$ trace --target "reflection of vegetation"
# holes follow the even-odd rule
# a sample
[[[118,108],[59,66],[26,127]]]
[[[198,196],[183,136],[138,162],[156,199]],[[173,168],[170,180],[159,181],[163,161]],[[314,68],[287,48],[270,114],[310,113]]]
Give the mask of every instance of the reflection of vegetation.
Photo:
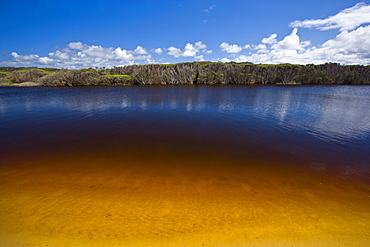
[[[344,66],[334,63],[328,63],[321,65],[298,65],[288,64],[270,65],[232,62],[228,63],[215,62],[194,62],[190,63],[170,64],[135,65],[120,67],[115,67],[110,69],[100,68],[92,68],[76,70],[68,70],[62,69],[29,67],[29,68],[0,67],[0,82],[7,83],[36,82],[43,86],[92,86],[103,85],[107,86],[140,84],[144,85],[163,84],[370,84],[370,66],[362,66],[356,65]]]

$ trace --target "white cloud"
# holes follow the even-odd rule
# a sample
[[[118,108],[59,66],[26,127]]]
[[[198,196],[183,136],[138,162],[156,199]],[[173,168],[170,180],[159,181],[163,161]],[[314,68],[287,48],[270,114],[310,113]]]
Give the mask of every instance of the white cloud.
[[[62,59],[66,60],[70,58],[69,54],[65,52],[62,52],[58,50],[56,52],[52,53],[52,52],[48,54],[51,58],[56,59]]]
[[[232,61],[240,62],[244,62],[248,61],[249,57],[245,55],[241,55],[237,57]],[[259,55],[262,56],[264,55]]]
[[[228,53],[239,53],[243,49],[242,47],[235,44],[233,45],[231,45],[225,42],[224,42],[220,45],[220,49],[221,47],[223,52],[224,51]]]
[[[149,64],[154,64],[157,62],[155,60],[148,58],[147,60],[146,58],[146,63]]]
[[[370,22],[370,6],[363,3],[359,3],[353,7],[341,11],[336,15],[322,20],[296,21],[290,24],[291,26],[314,27],[321,30],[336,29],[341,29],[336,37],[328,40],[320,45],[312,46],[310,41],[302,41],[298,34],[298,29],[294,28],[291,33],[281,40],[277,40],[277,34],[273,34],[268,37],[262,39],[260,44],[249,46],[255,52],[249,52],[249,54],[243,54],[221,59],[221,61],[231,60],[239,62],[246,62],[276,64],[282,63],[305,64],[313,63],[318,64],[329,62],[334,62],[344,64],[357,64],[370,65],[370,25],[364,25]]]
[[[119,47],[115,49],[112,53],[114,57],[118,60],[127,61],[129,61],[133,59],[133,56],[130,54],[129,54],[127,50],[123,50]]]
[[[295,21],[290,24],[293,28],[290,34],[278,39],[278,35],[274,33],[262,39],[259,44],[244,45],[223,43],[219,45],[222,51],[228,53],[227,57],[221,57],[220,61],[227,62],[231,61],[276,64],[282,63],[305,64],[313,63],[320,64],[327,62],[335,62],[343,64],[357,64],[370,65],[370,25],[365,23],[370,23],[370,5],[359,3],[353,7],[341,11],[336,15],[320,20]],[[157,62],[168,61],[166,54],[178,58],[187,57],[196,60],[204,60],[204,55],[212,53],[212,50],[207,50],[207,46],[200,41],[193,43],[187,43],[182,49],[174,46],[165,49],[161,48],[150,49],[151,55],[145,47],[138,46],[133,50],[127,50],[120,47],[105,47],[97,45],[88,45],[81,42],[71,42],[65,48],[56,50],[45,56],[35,54],[21,55],[14,51],[8,60],[0,60],[0,65],[13,66],[33,66],[37,65],[62,68],[103,67],[111,67],[121,65],[128,65],[136,63],[154,63],[151,54],[155,53],[162,56],[158,58]],[[301,40],[297,26],[311,28],[316,28],[320,30],[338,29],[337,35],[319,45],[313,46],[310,41]]]
[[[198,55],[200,56],[195,56],[194,58],[200,61],[204,61],[204,56],[202,55]]]
[[[103,46],[90,45],[92,46],[88,46],[82,51],[83,53],[84,54],[90,57],[103,58],[110,54],[109,53],[109,51],[107,54],[107,49],[102,47]]]
[[[199,59],[199,53],[207,53],[207,54],[212,52],[211,50],[207,50],[206,48],[207,46],[200,41],[199,41],[194,44],[188,43],[186,44],[183,50],[180,49],[172,46],[167,49],[169,52],[166,54],[176,57],[194,57]]]
[[[227,62],[231,62],[231,60],[225,57],[223,58],[219,61],[226,63]]]
[[[78,50],[82,50],[84,47],[83,43],[81,42],[72,42],[68,44],[68,47],[71,49]]]
[[[195,46],[200,49],[206,49],[206,45],[204,44],[200,41],[199,41],[195,43]]]
[[[262,41],[263,44],[273,44],[277,43],[276,36],[277,38],[277,34],[273,34],[271,35],[267,38],[263,38]]]
[[[39,57],[39,56],[34,54],[21,56],[22,55],[18,55],[16,52],[12,52],[11,54],[14,58],[15,59],[31,60],[38,59]]]
[[[52,59],[48,57],[40,57],[39,60],[40,63],[43,64],[47,65],[53,62],[53,59]]]
[[[151,51],[160,55],[161,53],[162,55],[163,50],[160,48],[155,49],[151,50]]]
[[[151,59],[151,55],[137,55],[139,56],[135,56],[131,59],[136,60],[148,60],[149,59],[150,60]]]
[[[364,27],[360,27],[352,31],[344,31],[340,33],[333,39],[331,39],[319,46],[310,46],[310,41],[301,41],[296,29],[293,29],[292,33],[280,41],[276,40],[273,44],[261,44],[253,46],[256,51],[255,53],[248,55],[241,55],[232,59],[233,61],[242,62],[246,61],[256,63],[278,64],[281,63],[306,64],[312,63],[316,64],[320,64],[328,62],[335,62],[343,64],[370,64],[370,35],[370,25]]]
[[[309,44],[309,42],[301,41],[298,35],[298,31],[296,28],[292,30],[291,34],[285,37],[279,41],[276,39],[277,35],[271,35],[267,38],[262,39],[261,44],[251,46],[253,47],[251,48],[257,51],[249,55],[239,55],[232,60],[239,62],[268,63],[266,64],[276,63],[274,64],[285,63],[305,63],[304,55],[307,50],[305,49]]]
[[[15,52],[11,53],[13,59],[5,63],[10,66],[29,66],[38,65],[51,67],[66,68],[98,67],[111,67],[119,65],[129,65],[142,60],[148,62],[152,62],[150,54],[149,56],[143,47],[139,46],[133,51],[123,49],[120,47],[115,48],[111,47],[107,48],[101,46],[91,45],[87,45],[80,42],[72,42],[67,45],[67,48],[48,53],[48,56],[42,57],[34,54],[28,55],[20,55]]]
[[[193,45],[189,43],[187,43],[185,47],[184,51],[182,55],[184,57],[191,57],[196,56],[196,55],[199,50]]]
[[[297,20],[289,24],[292,27],[316,28],[320,30],[341,29],[339,31],[352,30],[358,27],[363,24],[370,23],[370,5],[366,5],[365,3],[361,2],[350,8],[345,9],[341,11],[337,14],[329,17],[325,19],[316,19],[300,21]]]
[[[306,51],[307,55],[308,53],[312,59],[320,60],[333,61],[345,64],[370,64],[370,27],[369,25],[365,27],[360,27],[355,30],[351,31],[344,31],[337,35],[335,39],[328,40],[318,48],[312,48]]]
[[[166,54],[174,56],[175,57],[180,57],[182,53],[181,50],[175,47],[169,47],[168,50],[169,52]]]
[[[294,28],[291,34],[285,37],[282,41],[278,42],[275,39],[276,43],[272,45],[272,49],[275,50],[295,50],[299,51],[304,50],[304,47],[310,44],[308,43],[310,42],[301,42],[299,36],[297,35],[298,29],[296,28]],[[264,38],[262,41],[263,42]]]
[[[252,49],[257,50],[257,53],[264,53],[268,52],[267,47],[265,44],[258,44],[260,45],[256,45],[252,46]]]
[[[147,52],[143,47],[139,46],[137,46],[137,47],[133,52],[133,54],[138,55],[142,55],[147,54]]]

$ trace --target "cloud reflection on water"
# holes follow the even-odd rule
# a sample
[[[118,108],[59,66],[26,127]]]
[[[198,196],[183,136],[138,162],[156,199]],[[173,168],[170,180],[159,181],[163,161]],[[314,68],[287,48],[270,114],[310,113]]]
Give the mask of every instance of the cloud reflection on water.
[[[360,138],[369,134],[370,130],[370,108],[368,107],[370,103],[370,87],[364,87],[332,86],[330,87],[316,87],[290,88],[281,88],[276,90],[264,89],[259,90],[256,94],[254,105],[254,115],[260,119],[273,118],[279,121],[279,125],[288,125],[294,128],[303,129],[318,137],[326,138],[329,137],[338,140],[342,140],[354,138]]]
[[[5,118],[10,107],[24,108],[27,112],[42,108],[49,108],[64,109],[68,111],[78,111],[87,116],[91,116],[95,114],[108,114],[119,109],[126,111],[134,111],[138,110],[147,111],[155,110],[184,112],[200,114],[204,113],[216,115],[220,113],[229,113],[228,117],[256,119],[273,122],[285,128],[301,129],[320,138],[333,138],[337,140],[342,140],[354,138],[360,138],[369,134],[370,128],[370,88],[366,86],[320,86],[298,87],[240,87],[236,86],[214,87],[209,86],[205,87],[155,87],[151,88],[135,87],[122,88],[64,89],[17,89],[9,94],[3,93],[0,102],[0,114]]]

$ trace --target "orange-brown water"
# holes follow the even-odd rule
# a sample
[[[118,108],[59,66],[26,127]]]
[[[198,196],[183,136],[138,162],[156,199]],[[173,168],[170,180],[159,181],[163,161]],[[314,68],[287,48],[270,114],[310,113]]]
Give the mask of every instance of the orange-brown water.
[[[369,188],[357,184],[346,182],[333,176],[325,176],[305,170],[294,169],[278,160],[272,165],[263,160],[254,160],[244,161],[216,155],[212,157],[187,156],[184,160],[166,153],[161,154],[108,152],[100,155],[89,155],[67,156],[56,159],[49,157],[27,160],[16,166],[9,166],[2,169],[0,180],[2,195],[0,199],[1,239],[5,246],[186,246],[289,246],[366,246],[370,239],[370,207]]]
[[[198,119],[183,129],[181,123],[169,118],[167,123],[151,120],[141,126],[142,117],[133,122],[129,131],[121,130],[108,115],[110,121],[98,126],[77,127],[70,122],[57,125],[59,121],[52,120],[56,127],[51,127],[34,125],[29,132],[30,140],[25,134],[13,133],[28,141],[9,143],[9,148],[2,141],[0,175],[0,242],[2,246],[367,246],[370,241],[370,187],[366,177],[351,170],[368,171],[361,166],[349,168],[341,164],[341,160],[332,158],[327,162],[319,157],[309,159],[293,146],[288,153],[265,144],[274,140],[258,140],[263,134],[249,135],[251,139],[242,138],[243,143],[224,127],[229,127],[224,122],[216,132],[210,125],[208,132]],[[268,134],[278,142],[276,136]],[[282,138],[281,145],[287,140]]]

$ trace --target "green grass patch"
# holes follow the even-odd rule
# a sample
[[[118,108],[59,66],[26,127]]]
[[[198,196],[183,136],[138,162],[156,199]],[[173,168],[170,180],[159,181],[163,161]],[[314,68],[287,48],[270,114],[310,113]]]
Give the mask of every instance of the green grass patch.
[[[36,69],[43,72],[47,74],[51,74],[55,72],[54,71],[50,71],[42,69]]]
[[[159,64],[157,65],[164,66],[175,66],[177,64]]]
[[[130,75],[103,75],[104,77],[113,78],[123,78],[132,79]]]
[[[285,63],[283,64],[256,64],[256,66],[261,67],[280,67],[289,66],[302,67],[302,65],[293,64]]]
[[[0,78],[0,83],[7,83],[12,84],[12,81],[8,78]]]
[[[26,72],[32,70],[37,70],[47,74],[51,74],[55,72],[57,70],[52,69],[48,70],[50,69],[43,69],[32,67],[24,69],[13,70],[15,71],[18,72]]]

